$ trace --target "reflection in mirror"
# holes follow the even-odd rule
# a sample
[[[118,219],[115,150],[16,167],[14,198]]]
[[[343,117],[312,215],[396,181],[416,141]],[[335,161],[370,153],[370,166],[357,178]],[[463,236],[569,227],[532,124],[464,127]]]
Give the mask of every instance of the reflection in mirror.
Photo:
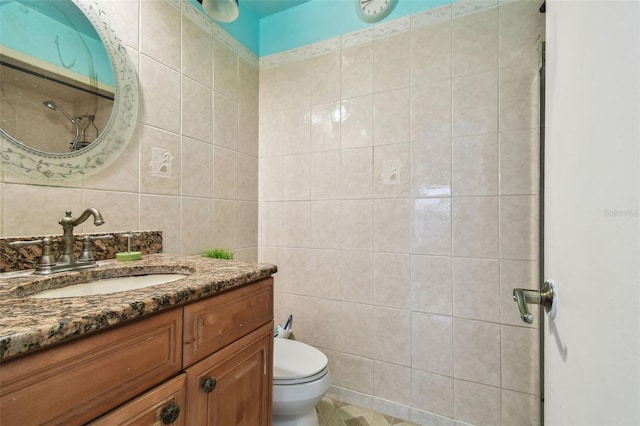
[[[96,140],[111,114],[114,95],[114,77],[109,58],[98,34],[89,21],[71,1],[14,0],[0,2],[0,20],[0,93],[2,104],[1,129],[22,143],[37,150],[53,153],[61,153],[81,149]]]
[[[39,180],[72,180],[94,173],[115,159],[124,148],[133,131],[137,117],[138,97],[137,78],[124,46],[115,33],[97,0],[0,0],[0,159],[9,171]]]

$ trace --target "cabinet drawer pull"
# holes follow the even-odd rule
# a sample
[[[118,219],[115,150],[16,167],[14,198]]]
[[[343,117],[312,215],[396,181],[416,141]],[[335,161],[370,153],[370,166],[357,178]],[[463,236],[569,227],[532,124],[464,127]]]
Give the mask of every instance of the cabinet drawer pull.
[[[169,425],[175,422],[178,418],[180,413],[180,409],[179,405],[174,403],[164,408],[161,413],[162,419],[163,424]]]
[[[215,388],[217,383],[217,379],[213,376],[211,376],[204,380],[202,386],[203,390],[207,393],[211,393]]]

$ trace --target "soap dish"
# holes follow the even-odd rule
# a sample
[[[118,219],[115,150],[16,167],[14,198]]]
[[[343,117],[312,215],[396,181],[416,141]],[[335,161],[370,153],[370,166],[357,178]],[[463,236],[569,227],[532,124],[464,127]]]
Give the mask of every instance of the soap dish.
[[[116,259],[119,261],[135,261],[141,259],[141,252],[137,251],[131,251],[131,238],[134,234],[130,231],[121,235],[127,238],[127,252],[122,252],[116,253]]]
[[[118,252],[120,253],[116,253],[116,259],[119,261],[133,261],[140,260],[142,256],[140,252]]]

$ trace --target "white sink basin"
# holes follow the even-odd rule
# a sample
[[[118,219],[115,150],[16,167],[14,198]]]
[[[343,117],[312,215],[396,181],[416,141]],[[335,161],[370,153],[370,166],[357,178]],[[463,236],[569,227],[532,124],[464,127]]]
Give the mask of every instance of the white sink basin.
[[[148,274],[150,275],[129,276],[96,280],[91,282],[72,285],[65,287],[45,290],[32,295],[30,297],[39,298],[54,298],[77,297],[97,295],[114,293],[138,289],[171,282],[181,279],[187,276],[183,274]]]

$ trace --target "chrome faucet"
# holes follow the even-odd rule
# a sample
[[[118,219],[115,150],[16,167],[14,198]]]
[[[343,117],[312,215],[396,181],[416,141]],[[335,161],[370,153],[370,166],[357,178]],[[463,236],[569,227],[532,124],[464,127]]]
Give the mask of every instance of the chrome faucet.
[[[36,266],[34,273],[42,275],[73,270],[90,268],[98,266],[89,248],[91,239],[103,239],[106,237],[84,237],[83,248],[80,258],[76,258],[74,251],[75,238],[73,232],[75,227],[86,221],[90,216],[94,216],[94,225],[99,226],[105,223],[101,214],[96,208],[88,208],[77,218],[72,218],[72,211],[66,210],[64,218],[60,219],[59,224],[63,227],[62,246],[62,253],[56,262],[53,262],[52,247],[51,249],[52,240],[48,237],[39,240],[25,241],[17,241],[9,243],[10,246],[20,246],[41,244],[43,247],[43,253]]]
[[[105,222],[100,212],[94,208],[87,208],[78,218],[74,219],[72,217],[72,213],[69,209],[65,213],[65,217],[59,220],[59,224],[62,225],[63,230],[62,243],[63,247],[62,254],[58,260],[57,265],[73,265],[78,262],[73,251],[75,240],[73,233],[74,228],[88,219],[91,214],[94,218],[94,223],[97,227],[105,223]]]

